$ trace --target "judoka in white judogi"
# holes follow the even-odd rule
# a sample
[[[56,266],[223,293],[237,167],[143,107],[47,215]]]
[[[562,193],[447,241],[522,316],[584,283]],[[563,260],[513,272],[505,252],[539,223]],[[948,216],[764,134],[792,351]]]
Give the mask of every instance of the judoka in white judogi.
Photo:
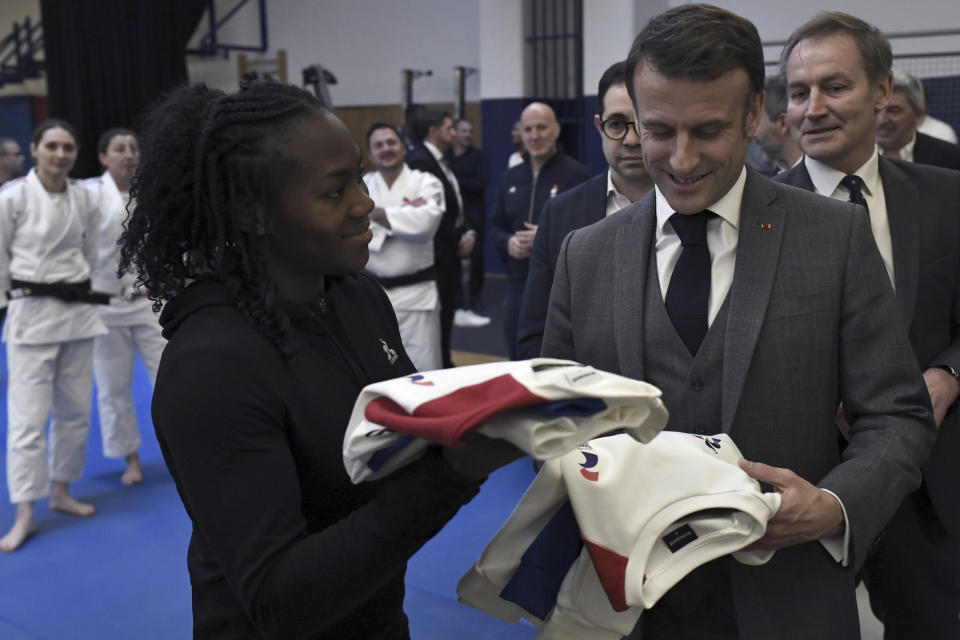
[[[445,208],[443,188],[439,180],[430,174],[411,169],[404,164],[394,183],[390,187],[378,171],[367,173],[363,179],[376,206],[383,208],[390,224],[390,230],[372,221],[373,238],[370,244],[370,256],[366,269],[378,276],[388,278],[418,273],[434,265],[433,237],[440,223]],[[442,365],[440,346],[439,298],[435,278],[420,282],[387,288],[386,291],[396,314],[405,349],[414,365],[421,371],[439,369]]]
[[[96,309],[107,328],[107,333],[94,340],[93,363],[104,456],[114,458],[123,458],[138,451],[141,442],[132,394],[135,358],[139,354],[153,384],[165,342],[151,301],[135,285],[136,277],[131,274],[117,277],[120,248],[117,243],[123,231],[123,223],[126,217],[129,193],[120,191],[110,172],[106,171],[101,177],[84,181],[84,186],[89,190],[101,213],[99,229],[99,248],[92,279],[92,290],[109,294],[114,297],[110,305],[101,305]]]
[[[92,362],[93,338],[107,332],[93,304],[60,301],[55,297],[39,296],[10,300],[2,336],[7,345],[8,373],[8,425],[7,474],[11,503],[31,502],[49,494],[51,481],[71,483],[81,476],[84,464],[92,388]],[[0,191],[0,292],[10,291],[12,279],[35,283],[80,282],[89,279],[97,253],[98,210],[84,188],[68,180],[64,193],[48,193],[33,168],[25,177],[5,184]],[[47,453],[46,423],[52,411],[48,457]]]

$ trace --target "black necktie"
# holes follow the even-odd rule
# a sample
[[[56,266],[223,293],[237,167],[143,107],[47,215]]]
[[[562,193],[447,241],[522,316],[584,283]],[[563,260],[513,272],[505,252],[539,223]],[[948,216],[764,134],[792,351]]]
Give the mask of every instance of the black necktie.
[[[863,194],[864,182],[858,175],[846,175],[840,182],[849,192],[849,202],[862,205],[869,213],[869,207]]]
[[[682,251],[672,273],[665,300],[666,310],[676,330],[692,355],[696,355],[707,331],[708,306],[711,280],[711,260],[706,239],[707,222],[714,214],[708,210],[695,214],[674,213],[669,220],[682,243]]]

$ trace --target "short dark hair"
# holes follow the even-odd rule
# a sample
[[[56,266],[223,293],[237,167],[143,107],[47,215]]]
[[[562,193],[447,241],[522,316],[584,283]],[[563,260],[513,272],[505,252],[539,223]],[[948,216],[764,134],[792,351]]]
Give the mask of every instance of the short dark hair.
[[[121,127],[114,127],[103,132],[99,138],[97,146],[98,153],[102,154],[106,153],[110,143],[114,137],[121,136],[133,136],[136,140],[137,136],[132,130]]]
[[[598,105],[599,113],[602,117],[605,111],[604,99],[607,92],[612,85],[626,84],[626,61],[620,61],[615,63],[606,69],[599,80],[598,89]]]
[[[747,110],[763,90],[765,69],[762,43],[755,25],[745,18],[715,6],[706,4],[687,4],[672,8],[652,18],[634,40],[626,61],[625,77],[631,79],[626,84],[631,100],[636,104],[637,100],[632,81],[638,64],[647,64],[661,75],[672,78],[688,78],[699,81],[712,81],[735,69],[743,69],[749,77],[750,85],[746,105]]]
[[[470,124],[473,125],[472,121],[469,118],[465,117],[460,117],[454,121],[454,127],[457,127],[460,123],[465,122]]]
[[[79,137],[76,128],[66,120],[54,118],[51,118],[44,121],[34,129],[31,141],[35,145],[39,144],[45,133],[49,130],[59,128],[63,129],[69,133],[74,139],[75,144],[79,145]]]
[[[423,142],[426,138],[431,127],[441,126],[444,120],[451,117],[449,113],[445,111],[425,109],[418,112],[414,118],[414,134],[419,141]]]
[[[390,129],[398,138],[403,143],[403,138],[400,134],[398,129],[394,125],[384,122],[376,122],[371,124],[366,135],[366,141],[368,149],[370,145],[370,138],[375,131],[382,129]]]
[[[787,109],[787,85],[785,77],[781,74],[767,77],[765,84],[765,97],[764,108],[768,118],[773,121],[777,120],[781,114],[785,113]]]
[[[821,12],[793,32],[781,52],[780,63],[781,74],[785,76],[788,58],[799,42],[805,39],[815,39],[838,34],[847,34],[856,42],[860,52],[862,65],[870,81],[875,85],[883,81],[890,73],[892,66],[892,52],[889,42],[878,28],[854,16],[841,12]]]

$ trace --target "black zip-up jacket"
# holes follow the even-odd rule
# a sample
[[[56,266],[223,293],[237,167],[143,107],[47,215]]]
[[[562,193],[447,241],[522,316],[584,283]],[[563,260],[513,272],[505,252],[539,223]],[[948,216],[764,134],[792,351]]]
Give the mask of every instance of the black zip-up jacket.
[[[524,222],[539,223],[539,216],[547,200],[589,179],[593,175],[590,169],[558,149],[546,162],[535,179],[529,163],[529,158],[525,156],[524,162],[509,169],[500,180],[493,212],[488,227],[488,236],[496,251],[505,265],[508,275],[512,279],[525,282],[529,267],[529,258],[518,260],[509,256],[507,246],[509,239],[516,231],[525,229]]]
[[[415,372],[402,346],[391,304],[371,277],[363,273],[329,280],[325,297],[310,304],[286,307],[292,321],[289,336],[294,355],[285,357],[245,319],[220,283],[195,283],[167,304],[160,319],[169,340],[162,357],[153,400],[153,418],[161,448],[193,527],[187,561],[193,587],[194,638],[354,638],[389,640],[409,638],[403,607],[405,562],[477,492],[479,486],[456,473],[434,453],[379,482],[351,485],[342,462],[342,441],[355,399],[366,384]]]

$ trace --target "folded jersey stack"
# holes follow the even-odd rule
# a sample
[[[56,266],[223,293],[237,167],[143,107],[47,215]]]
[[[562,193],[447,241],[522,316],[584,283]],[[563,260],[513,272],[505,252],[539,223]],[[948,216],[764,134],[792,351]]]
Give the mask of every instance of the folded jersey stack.
[[[661,401],[659,389],[651,385],[569,361],[539,358],[530,360],[491,363],[433,371],[375,383],[364,388],[356,402],[344,439],[343,454],[345,466],[354,483],[381,478],[422,455],[431,442],[450,447],[461,446],[464,438],[474,430],[488,437],[504,439],[536,458],[548,459],[570,452],[583,443],[606,433],[621,431],[636,441],[647,442],[665,426],[668,415]]]
[[[665,431],[645,445],[621,434],[598,439],[546,464],[519,504],[457,588],[461,601],[512,623],[523,617],[542,627],[540,638],[606,639],[628,635],[642,612],[697,566],[729,553],[742,563],[756,565],[766,562],[773,553],[741,551],[764,534],[767,522],[780,506],[780,494],[763,494],[758,483],[736,466],[741,454],[728,435],[705,436]]]

